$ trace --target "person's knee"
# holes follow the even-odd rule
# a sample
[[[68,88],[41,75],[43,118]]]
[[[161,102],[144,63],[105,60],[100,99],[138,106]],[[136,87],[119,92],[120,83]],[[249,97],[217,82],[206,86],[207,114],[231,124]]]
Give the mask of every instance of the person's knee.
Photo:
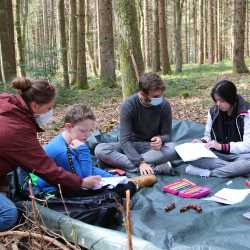
[[[175,149],[176,143],[170,142],[172,143],[164,143],[161,150],[164,156],[162,156],[168,160],[166,161],[171,161],[180,159],[180,158]]]
[[[95,154],[97,157],[98,159],[98,156],[103,157],[101,156],[105,156],[109,154],[110,154],[115,151],[120,152],[120,147],[118,143],[102,143],[98,144],[95,148]]]
[[[1,215],[0,230],[0,231],[4,231],[9,229],[16,225],[18,218],[18,211],[14,204],[10,204],[10,206],[7,206],[3,208],[1,212],[0,210]]]
[[[95,148],[95,156],[99,159],[103,157],[103,155],[106,155],[107,153],[107,143],[102,143],[98,144]]]
[[[17,208],[13,206],[13,207],[10,208],[9,212],[9,216],[8,220],[9,222],[9,226],[12,227],[17,223],[18,217],[18,212]]]

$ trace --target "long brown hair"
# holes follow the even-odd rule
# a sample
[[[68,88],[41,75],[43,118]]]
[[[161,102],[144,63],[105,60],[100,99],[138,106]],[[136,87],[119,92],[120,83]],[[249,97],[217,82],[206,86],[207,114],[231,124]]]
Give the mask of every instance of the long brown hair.
[[[55,98],[55,94],[56,94],[54,86],[53,86],[46,80],[33,80],[26,78],[22,77],[14,79],[11,84],[13,88],[17,89],[22,98],[24,99],[25,103],[29,105],[32,101],[37,103],[41,105],[46,104],[53,100]]]

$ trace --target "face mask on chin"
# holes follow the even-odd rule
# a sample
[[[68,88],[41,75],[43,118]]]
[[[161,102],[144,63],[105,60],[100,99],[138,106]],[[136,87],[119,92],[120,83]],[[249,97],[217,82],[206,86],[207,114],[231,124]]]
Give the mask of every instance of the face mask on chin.
[[[149,104],[151,104],[153,106],[157,106],[161,104],[163,100],[163,99],[162,95],[161,97],[154,98],[150,98],[150,100]]]
[[[40,127],[48,123],[51,118],[52,118],[53,114],[53,109],[51,109],[51,110],[45,113],[37,115],[35,115],[35,120],[36,122],[39,126]]]

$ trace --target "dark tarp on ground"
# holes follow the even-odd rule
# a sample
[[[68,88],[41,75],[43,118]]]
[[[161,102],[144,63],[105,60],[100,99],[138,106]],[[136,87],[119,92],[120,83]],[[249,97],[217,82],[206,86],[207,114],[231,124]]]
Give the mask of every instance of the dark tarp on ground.
[[[210,249],[219,250],[225,249],[238,250],[250,249],[250,220],[245,219],[242,215],[245,212],[250,211],[250,195],[242,202],[235,205],[222,205],[211,201],[207,201],[200,199],[185,199],[172,195],[161,192],[161,187],[167,183],[172,182],[180,178],[185,177],[201,185],[206,185],[210,187],[213,193],[224,187],[233,188],[246,188],[245,184],[246,178],[234,178],[231,185],[227,187],[226,183],[229,179],[212,178],[206,179],[185,175],[183,171],[185,163],[177,166],[178,175],[173,177],[158,177],[158,182],[151,188],[145,188],[139,192],[133,197],[132,218],[132,223],[133,235],[146,240],[152,243],[159,248],[163,249],[186,250]],[[203,125],[189,121],[174,121],[172,140],[178,143],[201,137],[204,129]],[[117,141],[117,128],[111,132],[105,135],[96,133],[90,140],[90,145],[93,146],[98,142]],[[182,213],[178,212],[180,208],[189,204],[196,204],[202,207],[203,211],[200,215],[192,210]],[[176,208],[167,214],[164,210],[165,205],[173,201],[176,203]],[[53,216],[50,217],[51,225],[57,223],[57,216],[55,215],[55,222],[52,221]],[[95,227],[98,237],[98,233],[99,227]],[[81,224],[84,231],[84,223]],[[102,248],[92,248],[96,250]],[[145,248],[135,248],[139,250]]]
[[[214,178],[202,179],[198,177],[185,175],[183,169],[184,163],[177,167],[178,172],[178,176],[170,177],[158,177],[158,183],[152,188],[146,188],[138,195],[133,200],[133,211],[132,215],[133,227],[133,234],[151,242],[161,249],[228,249],[237,250],[250,249],[250,220],[245,219],[242,215],[245,212],[250,211],[250,195],[243,202],[233,205],[224,205],[213,202],[200,199],[184,199],[170,194],[162,193],[161,187],[170,182],[172,182],[179,178],[185,177],[198,184],[209,186],[213,193],[225,187],[232,188],[246,188],[245,184],[246,178],[232,178],[232,184],[227,186],[228,179]],[[200,124],[188,121],[177,122],[173,123],[173,141],[182,142],[195,138],[202,137],[204,126]],[[189,204],[196,204],[202,207],[203,211],[200,215],[192,209],[184,213],[180,213],[178,209]],[[173,201],[176,203],[176,208],[167,214],[164,210],[165,205]]]

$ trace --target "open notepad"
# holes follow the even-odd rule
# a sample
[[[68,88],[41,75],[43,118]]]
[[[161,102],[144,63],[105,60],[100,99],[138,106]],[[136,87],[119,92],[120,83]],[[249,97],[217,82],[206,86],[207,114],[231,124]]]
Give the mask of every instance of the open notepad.
[[[207,158],[217,158],[217,157],[211,150],[207,149],[203,143],[185,143],[176,146],[175,149],[178,154],[182,159],[184,162],[191,161],[206,157]]]
[[[245,199],[250,192],[250,189],[235,189],[223,188],[212,196],[204,199],[205,200],[209,200],[214,201],[220,203],[231,205],[234,204],[241,202]]]
[[[113,176],[115,177],[102,177],[101,180],[100,185],[97,186],[93,188],[94,190],[99,189],[105,186],[107,186],[111,189],[115,187],[119,184],[127,184],[128,182],[128,178],[125,176],[117,176],[119,177]]]

